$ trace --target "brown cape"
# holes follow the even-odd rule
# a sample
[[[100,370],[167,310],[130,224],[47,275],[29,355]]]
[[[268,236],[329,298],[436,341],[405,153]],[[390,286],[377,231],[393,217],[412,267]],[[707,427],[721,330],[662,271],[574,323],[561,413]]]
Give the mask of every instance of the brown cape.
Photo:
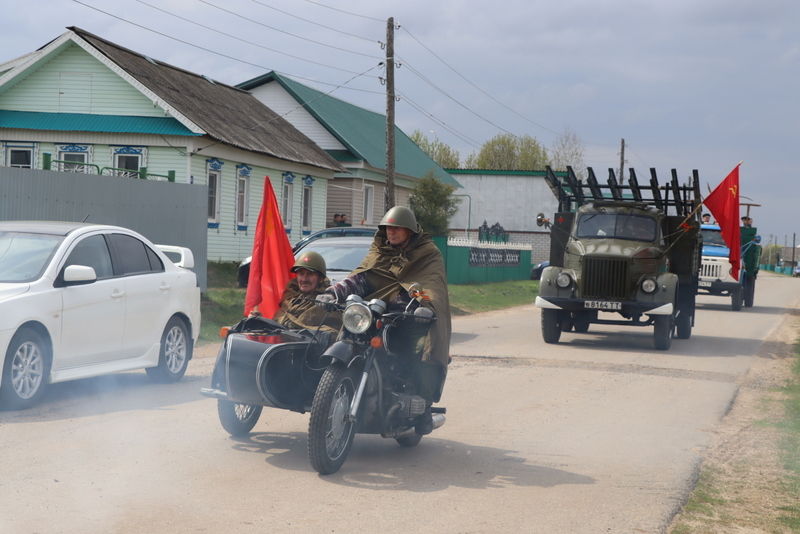
[[[451,322],[445,266],[440,251],[433,242],[429,234],[421,233],[413,235],[408,245],[404,248],[391,247],[386,239],[385,228],[380,227],[376,234],[368,254],[352,274],[364,273],[370,286],[377,289],[365,299],[378,298],[388,302],[393,300],[400,292],[401,288],[407,290],[414,283],[418,283],[424,292],[430,299],[425,305],[432,308],[437,318],[429,334],[425,344],[424,359],[446,367],[450,361],[449,350],[451,330]]]
[[[280,308],[273,319],[285,326],[295,329],[305,328],[311,330],[316,330],[319,326],[321,331],[337,333],[341,327],[341,312],[335,311],[327,311],[313,302],[316,296],[322,293],[330,286],[329,278],[323,278],[311,294],[303,294],[300,289],[296,278],[292,278],[288,283],[281,299]]]

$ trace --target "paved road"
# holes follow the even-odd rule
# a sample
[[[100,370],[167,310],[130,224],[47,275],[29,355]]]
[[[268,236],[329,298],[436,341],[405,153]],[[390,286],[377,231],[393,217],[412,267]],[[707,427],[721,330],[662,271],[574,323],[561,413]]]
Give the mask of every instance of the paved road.
[[[448,408],[448,422],[414,449],[401,449],[391,440],[359,435],[341,472],[322,478],[310,469],[306,456],[307,416],[268,409],[248,439],[229,439],[218,424],[214,402],[196,393],[208,382],[215,347],[201,349],[184,381],[176,385],[150,385],[143,371],[56,385],[44,405],[28,412],[0,412],[0,533],[281,532],[576,532],[597,533],[660,532],[686,495],[711,432],[734,399],[738,382],[755,359],[787,348],[773,341],[776,329],[797,325],[800,281],[766,274],[760,278],[755,308],[731,313],[727,300],[701,296],[696,328],[691,340],[675,340],[669,353],[651,349],[652,330],[593,325],[589,335],[564,334],[558,346],[541,342],[538,311],[530,306],[455,319],[452,364],[443,402]]]

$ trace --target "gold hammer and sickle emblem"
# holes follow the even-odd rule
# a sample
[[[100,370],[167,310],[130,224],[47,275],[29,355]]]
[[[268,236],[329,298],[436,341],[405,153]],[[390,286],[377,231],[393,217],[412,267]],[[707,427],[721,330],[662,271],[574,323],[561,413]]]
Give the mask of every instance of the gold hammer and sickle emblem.
[[[737,186],[735,185],[729,188],[729,189],[731,192],[734,197],[737,193]]]

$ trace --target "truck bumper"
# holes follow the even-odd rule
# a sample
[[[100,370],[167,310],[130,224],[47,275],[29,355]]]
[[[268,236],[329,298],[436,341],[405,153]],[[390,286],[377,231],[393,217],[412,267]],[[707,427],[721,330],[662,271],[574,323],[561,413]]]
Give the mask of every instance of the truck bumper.
[[[714,295],[730,295],[732,291],[742,286],[740,283],[733,281],[722,281],[718,279],[714,280],[704,280],[702,279],[698,281],[698,290]]]
[[[562,310],[570,312],[589,311],[599,311],[618,312],[624,315],[635,315],[639,314],[656,315],[672,315],[674,311],[673,303],[644,303],[633,301],[602,301],[581,299],[560,297],[545,297],[537,296],[534,303],[537,307],[541,308]],[[605,303],[609,306],[603,307]],[[615,309],[618,304],[619,308]]]

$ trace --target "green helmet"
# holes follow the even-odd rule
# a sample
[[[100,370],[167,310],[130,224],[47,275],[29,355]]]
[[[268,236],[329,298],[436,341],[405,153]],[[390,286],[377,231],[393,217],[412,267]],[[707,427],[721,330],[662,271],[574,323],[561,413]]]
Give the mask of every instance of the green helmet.
[[[325,278],[326,274],[326,264],[324,258],[319,253],[311,251],[307,252],[303,252],[301,251],[295,262],[294,266],[290,270],[295,273],[298,269],[303,268],[316,272]]]
[[[407,207],[403,206],[394,206],[388,210],[380,222],[378,226],[394,226],[406,228],[415,233],[419,233],[420,229],[413,211]]]

